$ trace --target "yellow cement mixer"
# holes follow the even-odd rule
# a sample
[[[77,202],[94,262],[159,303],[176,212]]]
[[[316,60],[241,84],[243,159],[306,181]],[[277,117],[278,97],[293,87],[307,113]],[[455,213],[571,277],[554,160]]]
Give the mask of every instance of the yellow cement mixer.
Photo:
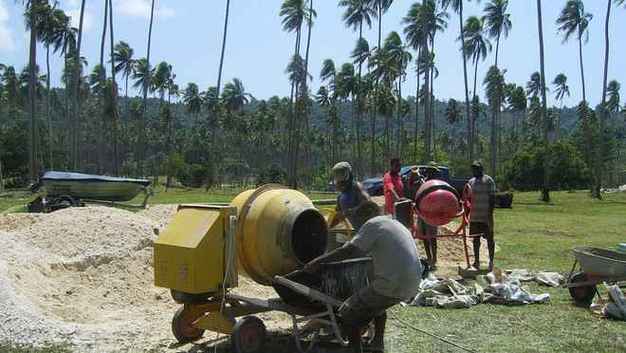
[[[327,223],[322,215],[304,194],[278,185],[266,185],[255,190],[246,191],[237,196],[229,206],[181,205],[171,222],[161,233],[154,245],[155,285],[171,289],[174,300],[183,305],[176,313],[172,322],[172,332],[180,343],[189,342],[200,338],[205,330],[231,335],[235,352],[254,352],[261,348],[265,335],[265,326],[257,317],[247,315],[274,310],[286,312],[295,317],[294,309],[278,300],[272,301],[247,298],[228,293],[229,289],[237,286],[237,280],[240,273],[263,285],[270,285],[278,279],[300,292],[336,306],[341,303],[308,288],[304,288],[280,277],[297,269],[302,265],[325,252],[328,234]],[[333,315],[330,306],[328,315]]]

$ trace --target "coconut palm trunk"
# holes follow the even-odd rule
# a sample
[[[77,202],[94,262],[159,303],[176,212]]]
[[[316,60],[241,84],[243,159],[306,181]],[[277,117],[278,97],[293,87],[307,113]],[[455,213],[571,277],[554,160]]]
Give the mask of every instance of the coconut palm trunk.
[[[222,79],[223,67],[227,38],[228,24],[229,18],[230,0],[226,0],[226,4],[224,24],[222,43],[220,58],[220,63],[218,72],[217,93],[217,97],[221,96],[220,95],[221,81]]]
[[[85,0],[82,0],[80,14],[78,36],[74,64],[74,74],[73,78],[74,82],[74,89],[73,130],[73,169],[76,170],[79,168],[79,152],[80,128],[80,111],[81,107],[80,86],[81,73],[82,69],[81,56],[81,51],[83,28],[84,20]]]
[[[309,10],[307,41],[305,52],[305,72],[302,96],[303,101],[304,119],[304,126],[305,152],[305,168],[309,169],[311,156],[310,147],[311,143],[309,141],[310,137],[309,124],[309,118],[310,110],[306,101],[308,94],[308,64],[310,49],[312,31],[313,5],[313,0],[310,0]],[[295,157],[295,170],[297,170],[297,162],[299,159],[300,145],[301,139],[299,135],[300,130],[299,128],[295,131],[299,136],[296,136]],[[307,169],[306,175],[310,174]]]
[[[421,46],[417,52],[417,66],[416,89],[415,113],[414,145],[413,158],[414,163],[417,163],[419,158],[418,153],[418,148],[419,126],[419,104],[420,98],[419,100],[420,90],[420,75],[419,73],[421,69],[421,61],[419,60],[421,51]]]
[[[607,0],[607,9],[605,23],[605,49],[604,66],[603,81],[602,100],[600,118],[600,144],[604,143],[605,126],[607,118],[606,100],[607,90],[608,71],[610,50],[610,35],[609,31],[610,27],[610,19],[612,3],[613,0]],[[592,194],[595,198],[601,199],[601,190],[603,182],[603,173],[605,166],[601,155],[596,159],[599,167],[595,169],[597,174],[595,179],[596,179],[593,187]]]
[[[109,8],[108,6],[109,0],[104,0],[104,19],[100,47],[100,59],[99,63],[104,76],[98,79],[104,81],[106,78],[106,72],[104,64],[104,58],[106,38],[108,27],[108,14]],[[99,174],[103,173],[104,167],[104,153],[105,148],[104,144],[105,138],[104,133],[97,134],[97,140],[98,148],[96,152],[97,164],[97,169]],[[99,123],[101,131],[107,131],[105,121],[106,121],[105,106],[105,96],[104,92],[100,92],[100,97],[99,102],[101,114]]]
[[[362,176],[363,170],[362,150],[361,141],[361,135],[362,113],[363,109],[362,108],[362,81],[361,83],[362,75],[362,67],[363,61],[359,60],[358,78],[356,86],[357,92],[356,97],[357,113],[355,122],[355,126],[357,158],[357,175]],[[363,38],[362,34],[363,30],[363,21],[361,21],[359,25],[359,41]]]
[[[586,88],[585,81],[584,66],[583,57],[582,40],[582,36],[580,35],[578,36],[579,48],[579,58],[580,70],[582,87],[583,99],[584,102],[587,102],[586,97]]]
[[[472,158],[474,158],[475,153],[476,129],[475,127],[479,112],[478,113],[477,108],[473,108],[471,115],[471,141],[470,145]],[[477,72],[479,60],[478,53],[473,57],[475,67],[474,70],[474,77],[473,94],[472,92],[473,97],[473,101],[478,99],[476,92],[477,80]]]
[[[118,111],[117,98],[118,92],[116,80],[116,76],[114,54],[114,38],[113,15],[113,1],[109,0],[109,12],[110,40],[110,55],[111,67],[112,83],[111,87],[112,91],[112,100],[111,125],[113,141],[113,172],[115,176],[119,175],[118,145]]]
[[[424,90],[425,94],[424,103],[424,118],[425,122],[424,131],[425,138],[424,143],[424,149],[427,160],[433,160],[432,153],[432,132],[431,109],[430,78],[430,69],[428,68],[425,72],[424,76],[425,76]],[[428,44],[425,39],[423,47],[425,57],[429,58],[430,54],[429,51]]]
[[[545,66],[544,43],[543,35],[542,16],[541,0],[537,0],[537,8],[538,30],[540,50],[541,89],[542,99],[542,119],[544,127],[543,131],[545,144],[546,144],[546,152],[544,158],[543,172],[544,176],[541,199],[545,202],[550,202],[550,195],[549,190],[550,184],[550,180],[549,176],[550,172],[549,168],[550,162],[549,156],[550,156],[548,135],[549,125],[547,113],[547,103],[545,77]]]
[[[155,0],[152,0],[151,7],[149,27],[147,43],[147,56],[146,54],[147,75],[144,79],[143,90],[143,100],[141,121],[140,128],[140,134],[139,152],[140,157],[138,161],[139,173],[140,176],[144,176],[144,171],[143,164],[145,159],[146,153],[146,117],[148,92],[150,87],[151,77],[150,57],[151,51],[151,40],[154,16]]]
[[[50,51],[49,44],[46,44],[46,67],[47,71],[46,80],[46,90],[47,88],[46,97],[46,116],[48,128],[48,154],[49,162],[48,167],[50,170],[54,170],[53,153],[53,147],[54,145],[53,140],[53,136],[51,116],[51,106],[50,102],[51,98],[51,91],[50,68]]]
[[[461,35],[461,45],[462,49],[461,51],[463,63],[464,84],[465,94],[465,102],[467,125],[467,132],[468,154],[470,160],[473,159],[472,129],[472,125],[470,111],[470,105],[468,85],[467,64],[467,59],[465,53],[465,32],[463,24],[463,0],[459,1],[459,23]]]
[[[36,121],[36,89],[37,77],[36,68],[37,44],[38,28],[37,24],[38,19],[36,19],[37,13],[36,9],[39,3],[39,0],[32,0],[30,5],[31,21],[29,56],[29,69],[28,99],[29,123],[29,140],[28,144],[29,158],[29,173],[30,181],[34,182],[37,176],[36,153],[36,128],[37,130]]]

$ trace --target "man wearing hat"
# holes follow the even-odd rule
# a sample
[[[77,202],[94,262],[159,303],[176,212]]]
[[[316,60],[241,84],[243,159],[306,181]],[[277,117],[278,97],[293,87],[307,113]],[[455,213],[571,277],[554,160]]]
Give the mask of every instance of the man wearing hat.
[[[350,163],[346,162],[338,162],[332,169],[332,173],[336,188],[340,193],[337,198],[336,214],[329,226],[331,229],[341,222],[347,219],[355,229],[355,231],[358,231],[358,222],[355,221],[354,216],[354,210],[365,201],[369,201],[370,199],[369,195],[364,191],[359,183],[355,181]]]
[[[487,240],[489,256],[489,271],[493,271],[495,247],[494,232],[494,214],[496,186],[494,180],[489,176],[484,173],[483,164],[479,161],[473,161],[472,166],[473,177],[468,183],[470,190],[471,211],[470,214],[470,235],[479,234]],[[481,236],[473,238],[474,258],[474,262],[473,266],[478,270],[480,267],[480,254]]]

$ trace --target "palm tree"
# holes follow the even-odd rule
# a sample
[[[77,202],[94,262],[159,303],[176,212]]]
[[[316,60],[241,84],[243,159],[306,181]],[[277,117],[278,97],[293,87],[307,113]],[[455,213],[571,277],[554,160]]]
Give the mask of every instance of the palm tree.
[[[484,24],[482,20],[477,17],[473,16],[467,19],[464,29],[465,35],[464,49],[463,50],[467,59],[471,58],[474,65],[473,101],[477,101],[478,97],[476,89],[478,64],[480,60],[485,60],[488,52],[490,52],[492,47],[488,38],[486,38],[484,31]],[[471,137],[468,143],[470,151],[470,159],[473,159],[474,153],[475,124],[478,117],[476,114],[472,114],[471,121]]]
[[[218,80],[216,88],[217,88],[217,95],[219,98],[222,77],[224,57],[225,57],[225,52],[227,39],[228,25],[229,18],[230,0],[226,0],[226,4],[224,22],[224,28],[223,32],[222,45],[220,57],[220,63],[218,73]]]
[[[492,111],[490,145],[491,158],[490,159],[491,171],[493,175],[497,175],[497,122],[499,118],[500,109],[504,99],[504,95],[505,83],[503,74],[496,66],[492,66],[487,73],[484,82],[486,94],[488,101]]]
[[[140,176],[144,176],[144,171],[143,164],[145,159],[146,143],[146,116],[148,93],[152,84],[152,79],[151,77],[152,71],[150,63],[151,45],[151,40],[154,16],[155,0],[151,0],[151,7],[147,43],[147,52],[145,60],[139,67],[139,61],[136,66],[142,69],[142,76],[141,80],[142,84],[141,91],[143,95],[143,99],[141,120],[139,138],[139,146],[138,171]]]
[[[383,16],[390,8],[394,0],[371,0],[371,6],[376,10],[377,14],[376,16],[378,20],[378,48],[380,48],[382,44],[382,22]]]
[[[225,85],[222,95],[222,101],[224,102],[225,108],[231,112],[241,112],[244,106],[249,103],[251,98],[253,98],[251,94],[247,93],[243,84],[241,80],[235,77],[233,80]]]
[[[53,151],[53,131],[52,127],[50,98],[52,90],[51,88],[50,55],[50,47],[52,46],[55,53],[62,47],[65,35],[65,31],[68,29],[70,20],[68,16],[61,10],[49,6],[49,4],[45,4],[44,8],[42,21],[39,22],[41,27],[38,31],[39,38],[44,44],[46,51],[46,100],[45,104],[46,108],[46,117],[48,128],[48,140],[49,168],[54,170]]]
[[[545,79],[545,64],[542,17],[541,0],[537,0],[538,22],[538,29],[540,56],[540,81],[542,104],[541,113],[543,125],[544,140],[547,147],[549,144],[549,118],[547,110],[547,102],[546,93],[547,89]],[[542,193],[542,201],[546,202],[550,202],[549,186],[550,188],[549,173],[549,153],[546,153],[543,166],[544,178]]]
[[[370,174],[374,175],[376,167],[375,158],[376,153],[375,148],[375,140],[376,120],[379,113],[379,102],[380,98],[379,94],[380,90],[379,85],[379,79],[377,76],[375,84],[374,105],[373,103],[374,110],[371,119],[370,164]],[[378,39],[377,50],[380,50],[382,46],[382,26],[383,16],[389,9],[393,3],[393,0],[371,0],[371,6],[377,11],[378,27]]]
[[[40,0],[30,0],[28,1],[23,1],[27,9],[25,13],[26,21],[26,25],[30,30],[29,61],[28,67],[29,71],[28,98],[28,109],[30,118],[29,123],[29,138],[28,142],[29,164],[29,173],[30,181],[34,182],[37,174],[36,147],[36,94],[35,88],[37,79],[36,76],[36,68],[38,31],[40,28],[41,15]]]
[[[606,107],[609,113],[619,113],[620,107],[620,100],[621,102],[620,92],[621,86],[619,82],[615,80],[613,80],[608,83],[607,90],[608,99],[606,105]]]
[[[122,76],[125,80],[125,98],[128,99],[128,83],[129,79],[133,72],[134,66],[135,68],[136,59],[134,59],[134,50],[130,47],[128,43],[124,41],[120,41],[115,45],[113,58],[115,65],[115,73],[122,73]]]
[[[74,72],[72,77],[73,81],[74,97],[73,101],[74,105],[73,114],[73,151],[72,155],[73,163],[73,169],[77,171],[79,164],[79,151],[78,147],[79,141],[79,125],[81,102],[81,87],[80,83],[82,67],[81,62],[81,57],[80,53],[81,51],[83,28],[84,20],[85,0],[81,0],[81,4],[79,24],[78,35],[73,63]]]
[[[347,27],[351,27],[355,32],[357,29],[359,34],[358,39],[360,43],[363,38],[363,26],[364,22],[370,29],[372,24],[372,18],[377,16],[376,11],[372,6],[371,0],[340,0],[338,4],[341,7],[346,7],[342,17]],[[352,108],[357,113],[354,125],[355,129],[354,133],[356,138],[356,171],[358,175],[363,172],[362,164],[361,137],[360,129],[362,119],[361,115],[364,107],[363,96],[361,91],[362,79],[362,62],[358,66],[358,72],[356,84],[356,109]]]
[[[557,115],[557,121],[555,125],[556,136],[557,142],[560,138],[560,116],[562,111],[563,105],[563,100],[565,96],[570,97],[570,92],[569,87],[567,83],[567,77],[564,73],[559,73],[555,78],[552,83],[554,87],[554,93],[556,101],[558,101],[560,106],[559,112]]]
[[[111,73],[112,77],[111,86],[111,98],[112,102],[111,119],[112,127],[111,125],[113,140],[113,172],[115,176],[119,175],[118,137],[118,128],[119,116],[117,100],[118,92],[118,88],[116,80],[114,40],[113,14],[113,1],[109,0],[108,4],[109,6],[109,17],[110,39],[110,51]]]
[[[445,115],[447,120],[449,124],[454,125],[455,124],[462,119],[462,115],[461,108],[458,103],[455,99],[449,99],[448,103],[447,104]]]
[[[187,87],[184,89],[183,96],[183,103],[186,107],[186,111],[194,116],[194,125],[197,124],[197,119],[198,115],[201,111],[202,107],[202,98],[200,94],[198,85],[194,83],[188,83]]]
[[[293,111],[294,96],[296,100],[296,109],[303,105],[299,103],[301,94],[300,89],[306,87],[306,79],[308,68],[308,63],[303,60],[300,55],[302,28],[306,20],[310,24],[313,18],[316,14],[312,8],[307,8],[306,4],[304,0],[285,0],[281,6],[280,15],[282,19],[283,30],[296,33],[296,39],[293,57],[288,67],[287,71],[298,72],[302,70],[294,70],[297,66],[301,66],[304,71],[304,75],[299,74],[291,78],[298,78],[297,80],[291,79],[291,90],[290,99],[292,107],[288,121],[288,128],[289,134],[287,150],[288,160],[288,174],[289,184],[293,187],[297,187],[297,179],[296,175],[297,167],[297,153],[299,141],[299,121],[296,120],[297,113]],[[307,48],[308,53],[308,45],[310,41],[308,41]],[[309,35],[312,30],[309,29]],[[304,81],[304,87],[301,86]]]
[[[512,26],[510,19],[510,14],[506,13],[509,2],[508,0],[492,0],[484,8],[485,15],[483,17],[489,37],[496,39],[495,62],[495,66],[498,67],[498,58],[501,34],[504,34],[505,38],[507,38]]]
[[[423,71],[420,65],[422,61],[421,49],[425,40],[425,35],[422,21],[421,20],[421,3],[414,3],[409,10],[408,14],[403,19],[403,24],[405,24],[404,32],[408,45],[417,52],[417,57],[416,62],[417,66],[416,75],[416,91],[415,114],[414,145],[414,153],[413,157],[414,161],[418,160],[417,152],[418,148],[417,142],[418,138],[419,118],[420,86],[420,77]]]
[[[324,60],[320,74],[320,78],[323,82],[327,83],[327,87],[322,86],[318,92],[317,99],[319,104],[327,108],[329,117],[328,123],[331,128],[331,154],[330,152],[331,161],[335,162],[338,158],[338,148],[339,126],[340,123],[338,114],[337,103],[337,74],[334,62],[330,59]],[[320,99],[324,101],[323,105],[321,104]],[[321,91],[323,87],[325,91]]]
[[[467,66],[467,56],[464,49],[465,37],[465,32],[463,24],[464,23],[463,12],[463,4],[464,0],[441,0],[443,9],[447,9],[448,5],[452,5],[453,10],[459,15],[459,28],[460,34],[459,38],[461,42],[461,53],[463,64],[464,81],[465,97],[465,105],[467,120],[467,139],[468,145],[471,138],[471,124],[470,103],[468,83]],[[471,160],[473,158],[471,149],[468,149],[468,155]]]
[[[579,61],[581,77],[582,87],[583,101],[586,101],[586,91],[583,60],[582,43],[588,41],[588,26],[594,15],[585,12],[583,0],[568,0],[559,17],[556,22],[559,32],[563,33],[563,43],[567,42],[574,34],[578,40],[579,52]]]
[[[153,82],[154,69],[150,69],[147,58],[140,58],[134,62],[132,74],[132,79],[135,81],[132,86],[137,89],[138,89],[141,94],[146,96],[153,91]]]
[[[539,72],[534,72],[531,76],[529,81],[527,83],[526,87],[526,91],[528,96],[537,97],[541,92],[541,76]]]
[[[520,119],[520,115],[523,116],[526,110],[527,104],[527,98],[525,90],[522,86],[513,85],[508,91],[507,102],[513,112],[514,116],[513,131],[514,136],[517,136],[517,124]]]

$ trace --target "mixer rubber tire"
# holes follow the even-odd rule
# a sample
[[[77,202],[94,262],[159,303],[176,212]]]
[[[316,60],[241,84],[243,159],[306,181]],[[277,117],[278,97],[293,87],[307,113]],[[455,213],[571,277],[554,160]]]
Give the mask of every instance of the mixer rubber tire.
[[[198,319],[198,315],[184,306],[176,311],[171,324],[172,332],[177,341],[182,344],[192,342],[199,339],[203,336],[205,330],[193,326],[193,322]]]
[[[266,327],[262,320],[255,316],[247,316],[240,320],[235,324],[231,338],[232,346],[234,353],[261,353],[266,339],[267,334]]]
[[[570,295],[574,300],[577,305],[583,307],[589,307],[591,304],[596,294],[597,290],[596,285],[591,284],[586,286],[572,287],[569,288]],[[584,272],[576,272],[570,279],[569,283],[575,284],[582,282],[586,282],[589,280],[587,276]]]

